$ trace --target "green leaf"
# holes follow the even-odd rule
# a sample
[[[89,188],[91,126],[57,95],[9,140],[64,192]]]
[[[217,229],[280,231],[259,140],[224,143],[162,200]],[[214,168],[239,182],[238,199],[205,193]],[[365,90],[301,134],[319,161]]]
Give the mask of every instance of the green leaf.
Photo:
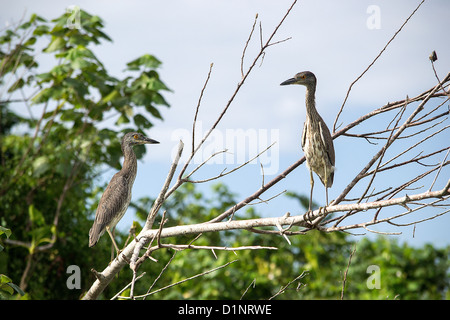
[[[32,36],[34,37],[30,37],[24,44],[26,46],[30,46],[35,44],[37,40],[36,37]]]
[[[11,282],[7,284],[9,286],[22,296],[26,295],[25,294],[25,293],[20,287],[15,284]]]
[[[49,31],[49,27],[45,25],[39,25],[39,27],[38,25],[34,31],[33,30],[33,35],[37,36],[41,36],[45,34],[48,34]]]
[[[35,22],[36,20],[40,22],[46,22],[48,21],[44,18],[43,18],[40,16],[34,13],[33,13],[30,18],[30,22]]]
[[[169,107],[170,106],[166,101],[161,94],[157,93],[155,93],[153,97],[153,100],[155,104],[162,105]]]
[[[8,283],[13,281],[7,276],[3,274],[0,274],[0,284],[3,284]]]
[[[14,293],[14,289],[9,286],[9,283],[5,283],[7,284],[1,284],[0,286],[0,290],[4,291],[10,294],[11,295],[15,294]]]
[[[158,68],[161,64],[161,63],[157,58],[152,55],[148,54],[144,54],[136,59],[128,63],[127,62],[128,70],[133,70],[135,71],[140,69],[140,67],[154,69]]]
[[[106,103],[111,101],[115,99],[116,97],[120,96],[120,93],[116,90],[112,90],[111,92],[102,99],[102,103]]]
[[[160,113],[156,108],[151,105],[147,105],[146,107],[145,105],[145,109],[148,111],[156,118],[163,120],[163,119]]]
[[[147,129],[152,127],[153,125],[149,120],[140,114],[136,114],[138,115],[134,116],[134,121],[136,125],[137,126],[141,128],[141,127]]]
[[[50,170],[50,165],[48,162],[48,158],[45,156],[41,156],[37,158],[36,158],[33,163],[33,176],[35,177],[39,177],[43,175],[49,168]]]
[[[133,116],[134,112],[133,113],[133,108],[131,106],[127,105],[126,104],[123,108],[123,110],[128,117],[129,117]]]
[[[30,220],[34,225],[41,226],[45,224],[45,222],[43,214],[37,209],[35,207],[32,203],[28,208],[29,210],[29,216]]]
[[[65,46],[65,40],[61,37],[53,37],[51,42],[48,47],[44,49],[44,52],[50,53],[61,49]]]
[[[141,89],[134,91],[131,97],[132,102],[139,106],[145,105],[149,105],[152,101],[152,91],[144,89]]]
[[[11,230],[2,226],[0,226],[0,235],[5,234],[8,239],[12,233]]]
[[[84,115],[84,113],[80,112],[76,112],[76,111],[72,109],[68,109],[61,112],[61,120],[66,121],[78,121],[82,119]]]
[[[0,290],[1,290],[5,291],[11,295],[14,294],[14,290],[21,295],[25,295],[25,293],[21,288],[14,284],[10,278],[3,274],[0,274]]]
[[[23,87],[25,83],[23,79],[21,78],[20,78],[8,89],[8,93],[10,93],[18,89]]]
[[[118,125],[126,123],[129,123],[130,121],[126,116],[122,114],[116,122],[117,126]]]
[[[66,78],[64,82],[65,86],[69,89],[71,94],[75,94],[79,97],[83,97],[89,93],[89,92],[84,82],[74,78]]]

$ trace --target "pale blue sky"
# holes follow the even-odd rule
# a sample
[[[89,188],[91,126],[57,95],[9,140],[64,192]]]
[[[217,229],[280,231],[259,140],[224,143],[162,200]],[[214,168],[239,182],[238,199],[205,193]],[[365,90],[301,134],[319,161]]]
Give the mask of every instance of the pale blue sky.
[[[98,57],[113,74],[119,77],[126,63],[145,53],[153,54],[164,63],[159,71],[162,79],[174,92],[164,94],[172,108],[161,109],[165,122],[155,121],[155,126],[147,133],[162,144],[148,147],[147,157],[139,163],[139,173],[134,186],[134,200],[143,195],[156,196],[165,178],[177,140],[176,134],[191,129],[196,104],[210,65],[214,63],[211,79],[205,93],[199,116],[203,131],[207,130],[227,102],[240,80],[240,62],[242,51],[255,17],[258,12],[265,40],[293,1],[288,0],[218,1],[197,0],[193,1],[9,1],[1,0],[0,26],[17,21],[25,14],[37,13],[46,18],[56,18],[71,5],[77,5],[92,14],[98,15],[105,21],[105,32],[113,39],[113,43],[105,43],[93,49]],[[420,1],[299,1],[273,40],[292,39],[268,49],[261,67],[255,69],[219,126],[217,140],[236,129],[249,130],[276,141],[278,170],[265,177],[266,181],[274,177],[303,155],[300,146],[300,135],[305,115],[303,87],[279,87],[280,83],[300,71],[311,70],[318,77],[317,108],[330,127],[352,81],[366,68],[414,9]],[[366,113],[389,102],[403,99],[408,95],[412,97],[434,86],[436,81],[427,56],[435,49],[439,59],[436,66],[441,79],[448,73],[450,64],[450,44],[448,38],[448,17],[450,2],[442,0],[425,2],[369,72],[354,86],[341,119],[346,124]],[[337,196],[380,146],[373,146],[361,141],[341,137],[335,141],[337,170],[334,184],[329,193],[331,199]],[[387,224],[372,227],[380,231],[403,231],[398,238],[414,245],[431,242],[437,245],[450,244],[447,228],[450,224],[450,214],[437,219],[418,225],[412,238],[412,227],[399,229]],[[261,183],[260,165],[253,164],[223,180],[236,193],[239,200],[258,189]],[[309,194],[309,172],[302,165],[275,187],[264,194],[264,198],[269,198],[285,189],[305,194]],[[297,203],[282,196],[266,204],[260,204],[255,208],[266,216],[279,216],[289,211],[293,214],[300,212]],[[367,24],[370,14],[366,12],[371,4],[380,8],[380,29],[369,29]],[[232,168],[234,164],[206,166],[196,177],[202,179],[221,172],[224,167]],[[414,171],[415,167],[411,166],[394,177],[381,175],[376,185],[380,190],[402,175]],[[257,32],[247,51],[246,67],[250,64],[259,44]],[[316,177],[315,200],[322,201],[325,191]],[[410,217],[407,222],[434,215],[433,210],[427,210]],[[134,216],[129,211],[118,226],[127,229]],[[442,187],[449,176],[449,169],[445,169],[435,187]],[[435,143],[449,147],[449,139],[444,134],[437,137]],[[109,180],[114,173],[111,169],[105,173],[105,180]],[[263,142],[258,142],[258,150],[265,149]],[[386,123],[375,124],[374,128],[385,127]],[[211,184],[198,186],[207,191]],[[188,152],[191,141],[185,141]]]

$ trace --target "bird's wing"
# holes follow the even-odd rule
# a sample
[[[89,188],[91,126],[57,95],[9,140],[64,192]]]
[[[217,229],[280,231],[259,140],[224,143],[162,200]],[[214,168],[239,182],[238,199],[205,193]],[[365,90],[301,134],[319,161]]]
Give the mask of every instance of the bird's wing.
[[[304,150],[305,142],[306,144],[307,130],[307,122],[305,121],[303,128],[302,134],[301,141],[302,150]]]
[[[103,224],[108,225],[112,221],[115,216],[124,206],[127,200],[128,196],[128,180],[124,176],[117,173],[110,182],[107,187],[100,200],[97,210],[96,217],[96,221],[100,222]]]
[[[128,179],[118,172],[112,179],[105,190],[99,202],[94,223],[90,231],[90,240],[91,246],[95,244],[108,225],[112,222],[114,218],[124,207],[128,197]]]
[[[323,145],[324,144],[327,155],[330,162],[333,167],[335,164],[335,154],[333,142],[329,129],[323,121],[319,121],[320,129],[320,134]]]
[[[320,129],[320,133],[321,139],[325,147],[326,152],[328,159],[333,167],[333,171],[331,172],[330,173],[327,182],[328,187],[331,187],[333,183],[334,177],[335,155],[334,147],[332,138],[329,130],[325,123],[322,121],[319,122]]]

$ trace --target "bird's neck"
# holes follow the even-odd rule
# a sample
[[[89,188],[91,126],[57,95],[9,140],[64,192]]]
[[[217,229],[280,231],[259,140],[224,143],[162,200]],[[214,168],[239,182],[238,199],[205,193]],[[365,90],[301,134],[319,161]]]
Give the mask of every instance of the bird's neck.
[[[124,157],[124,162],[121,170],[123,174],[128,175],[135,176],[137,171],[137,159],[135,154],[131,146],[126,146],[122,148],[122,149]]]
[[[306,92],[305,103],[307,111],[307,116],[309,115],[313,116],[312,115],[318,114],[318,113],[315,106],[315,86],[307,86],[306,88]]]

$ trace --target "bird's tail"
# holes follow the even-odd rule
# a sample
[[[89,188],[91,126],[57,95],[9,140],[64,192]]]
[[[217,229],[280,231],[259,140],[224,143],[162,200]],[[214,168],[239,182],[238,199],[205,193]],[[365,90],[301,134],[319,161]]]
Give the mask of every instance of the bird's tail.
[[[101,236],[104,232],[104,228],[100,227],[102,226],[100,225],[95,222],[94,223],[89,232],[89,247],[91,247],[95,246]]]

